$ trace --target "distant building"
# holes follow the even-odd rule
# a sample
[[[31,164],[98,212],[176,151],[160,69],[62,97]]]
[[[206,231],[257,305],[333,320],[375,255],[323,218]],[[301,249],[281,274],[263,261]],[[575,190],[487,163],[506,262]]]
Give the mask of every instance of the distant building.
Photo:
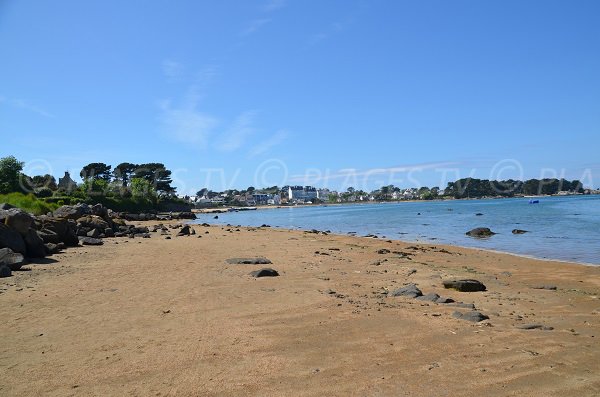
[[[281,196],[278,194],[266,194],[260,193],[259,195],[258,193],[252,195],[252,199],[254,203],[253,205],[277,205],[281,204]]]
[[[288,186],[288,200],[295,202],[311,202],[318,198],[318,192],[316,188],[309,186]]]
[[[65,173],[64,177],[60,178],[59,179],[58,185],[58,189],[66,192],[69,193],[77,187],[77,183],[71,179],[69,172],[65,171]]]

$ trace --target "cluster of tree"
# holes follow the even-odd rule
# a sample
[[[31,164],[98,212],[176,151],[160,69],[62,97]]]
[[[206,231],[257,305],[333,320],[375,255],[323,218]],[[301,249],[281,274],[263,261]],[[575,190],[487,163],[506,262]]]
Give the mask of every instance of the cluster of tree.
[[[552,195],[562,191],[577,193],[583,193],[584,190],[581,182],[578,180],[569,181],[564,179],[548,178],[539,180],[537,179],[531,179],[524,181],[512,180],[494,181],[477,179],[473,178],[464,178],[453,182],[449,182],[445,192],[446,195],[456,198],[505,197],[510,197],[522,195]]]
[[[57,183],[55,177],[49,174],[32,176],[23,174],[24,163],[19,161],[13,156],[8,156],[0,159],[0,194],[8,194],[12,193],[30,195],[32,200],[41,200],[45,202],[59,205],[77,202],[101,202],[110,208],[118,210],[150,210],[179,201],[174,197],[175,189],[172,185],[171,172],[161,163],[134,164],[130,163],[122,163],[113,168],[109,165],[102,163],[91,163],[82,168],[80,173],[83,183],[78,185],[68,178],[70,182],[65,186],[64,182]]]
[[[172,196],[175,192],[175,188],[171,186],[172,180],[171,176],[172,172],[165,167],[163,163],[156,163],[136,164],[125,162],[113,167],[104,163],[91,163],[83,167],[80,172],[80,176],[83,181],[82,190],[92,195],[118,194],[125,197],[130,196],[157,196],[161,197]]]

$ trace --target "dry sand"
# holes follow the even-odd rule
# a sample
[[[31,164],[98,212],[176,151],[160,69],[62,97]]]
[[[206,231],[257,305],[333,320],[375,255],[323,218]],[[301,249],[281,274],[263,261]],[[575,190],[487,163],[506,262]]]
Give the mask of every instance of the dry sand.
[[[1,279],[0,396],[72,395],[195,396],[289,396],[294,395],[385,396],[600,396],[600,267],[534,260],[510,255],[438,245],[418,245],[372,239],[277,230],[194,226],[198,236],[165,238],[155,233],[151,239],[106,238],[104,246],[72,248],[51,258],[55,263],[31,265],[11,278]],[[491,319],[477,323],[452,318],[453,313],[464,309],[383,294],[412,281],[425,293],[435,293],[473,304]],[[254,279],[247,274],[261,265],[233,265],[225,262],[229,257],[267,256],[281,277]],[[487,284],[487,292],[466,293],[443,289],[442,278],[475,278]],[[537,323],[554,330],[518,330],[517,325]],[[381,248],[409,253],[409,257],[375,252]],[[558,290],[533,289],[540,284],[555,284]]]

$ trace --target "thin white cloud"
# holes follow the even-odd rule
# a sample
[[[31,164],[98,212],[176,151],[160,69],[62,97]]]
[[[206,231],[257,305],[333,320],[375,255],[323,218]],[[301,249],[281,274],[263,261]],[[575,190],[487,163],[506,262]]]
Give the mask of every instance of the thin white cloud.
[[[167,79],[171,81],[177,80],[181,78],[183,74],[184,70],[184,65],[179,62],[167,59],[162,62],[162,66],[163,72]]]
[[[30,104],[26,101],[21,99],[13,99],[2,96],[0,96],[0,104],[6,104],[16,108],[28,111],[39,115],[44,117],[51,118],[55,118],[56,116],[49,112],[39,107]]]
[[[180,107],[173,107],[169,101],[165,101],[159,105],[160,110],[160,114],[159,118],[165,134],[172,139],[183,143],[190,144],[200,148],[207,148],[208,140],[213,130],[218,123],[218,120],[210,115],[199,111],[195,100]]]
[[[328,39],[328,38],[341,33],[347,29],[350,25],[354,23],[355,19],[352,15],[342,20],[332,22],[326,29],[309,37],[308,44],[309,47],[315,45],[324,40]]]
[[[242,37],[243,36],[247,36],[252,34],[256,32],[266,24],[270,22],[270,19],[266,18],[261,18],[263,19],[256,19],[251,21],[248,27],[241,32]]]
[[[224,134],[221,141],[217,144],[217,148],[222,151],[229,152],[237,150],[241,147],[248,136],[252,135],[255,131],[253,124],[257,114],[257,111],[245,111],[237,117],[228,130]]]
[[[283,8],[286,4],[286,0],[269,0],[262,8],[264,12],[272,12],[279,9]]]
[[[280,144],[287,139],[289,135],[288,131],[284,130],[278,130],[274,135],[255,146],[251,149],[249,153],[249,157],[255,157],[259,155],[263,154],[267,152],[272,148]]]

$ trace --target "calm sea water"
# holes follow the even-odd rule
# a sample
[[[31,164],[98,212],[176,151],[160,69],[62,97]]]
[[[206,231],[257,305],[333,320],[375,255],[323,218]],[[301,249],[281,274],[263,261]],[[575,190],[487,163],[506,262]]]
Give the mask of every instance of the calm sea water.
[[[359,235],[373,234],[382,237],[412,242],[448,244],[496,250],[546,259],[554,259],[600,265],[600,196],[540,197],[540,204],[529,204],[529,199],[524,198],[489,200],[466,200],[327,206],[287,207],[278,209],[236,212],[218,214],[219,219],[213,219],[213,215],[205,214],[199,215],[198,224],[202,222],[251,226],[269,225],[280,228],[329,230],[342,234],[355,231]],[[485,240],[468,237],[464,233],[476,227],[488,227],[497,234]],[[530,232],[522,235],[512,235],[512,229],[522,229]]]

